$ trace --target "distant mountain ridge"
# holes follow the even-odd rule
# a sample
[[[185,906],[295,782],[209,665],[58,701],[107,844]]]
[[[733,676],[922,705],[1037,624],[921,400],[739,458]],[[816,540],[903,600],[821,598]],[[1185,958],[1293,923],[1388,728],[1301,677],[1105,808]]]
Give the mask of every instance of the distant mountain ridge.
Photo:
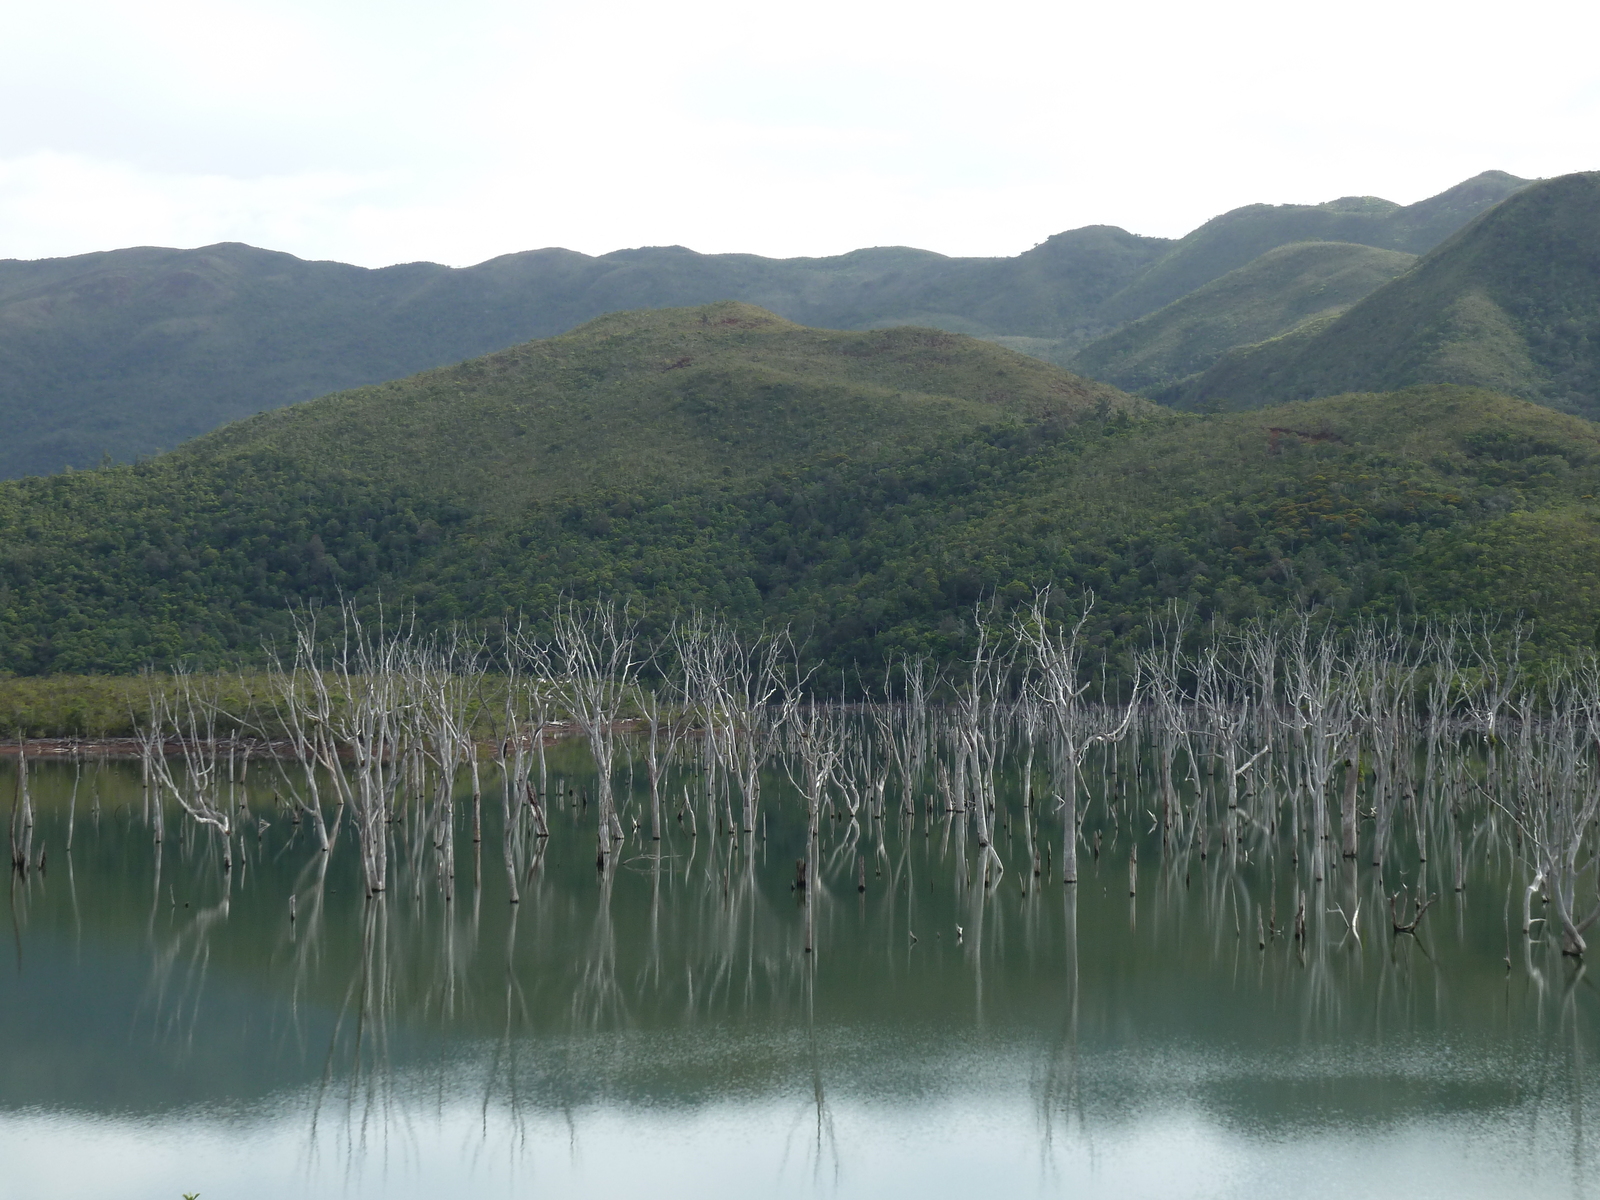
[[[1179,240],[1158,263],[1109,301],[1108,316],[1128,321],[1162,307],[1279,246],[1306,241],[1336,241],[1420,254],[1433,248],[1474,217],[1527,185],[1529,181],[1498,171],[1488,171],[1413,205],[1402,206],[1374,197],[1347,197],[1317,205],[1249,205],[1218,216]]]
[[[1092,320],[1098,305],[1159,254],[1166,243],[1100,227],[1064,233],[1015,260],[957,259],[901,248],[866,250],[823,260],[774,260],[745,255],[703,255],[678,247],[620,251],[595,258],[563,250],[531,251],[460,269],[418,263],[372,270],[229,244],[188,251],[141,248],[38,263],[0,262],[0,419],[10,436],[0,441],[0,477],[92,465],[108,452],[122,460],[167,449],[229,421],[346,388],[393,379],[560,333],[607,312],[744,300],[821,327],[850,328],[932,323],[959,333],[1011,328],[1028,335],[1076,328]]]
[[[776,260],[741,254],[702,255],[681,247],[638,248],[594,257],[556,248],[508,255],[460,270],[422,262],[372,270],[231,244],[188,250],[139,248],[33,262],[0,260],[0,478],[155,453],[236,419],[342,389],[393,379],[555,334],[611,311],[700,305],[728,299],[752,303],[807,325],[850,330],[917,324],[984,337],[1059,363],[1092,340],[1288,242],[1329,239],[1416,251],[1525,183],[1491,171],[1416,205],[1342,201],[1319,206],[1251,206],[1217,218],[1176,243],[1099,225],[1060,233],[1015,258],[954,258],[903,247],[865,249],[830,258]]]
[[[1396,279],[1373,292],[1333,320],[1226,354],[1203,374],[1171,389],[1162,399],[1188,407],[1248,408],[1289,400],[1438,383],[1485,387],[1594,419],[1600,419],[1600,172],[1587,172],[1535,183],[1479,217]]]

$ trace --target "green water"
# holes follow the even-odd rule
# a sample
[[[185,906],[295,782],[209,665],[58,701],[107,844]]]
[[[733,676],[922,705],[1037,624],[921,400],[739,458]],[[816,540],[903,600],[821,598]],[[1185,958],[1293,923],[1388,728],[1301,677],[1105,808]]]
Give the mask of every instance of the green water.
[[[1436,901],[1414,937],[1394,935],[1374,870],[1345,864],[1316,886],[1286,854],[1264,862],[1162,850],[1159,834],[1090,811],[1079,884],[1064,888],[1051,861],[1033,876],[1027,815],[1014,794],[995,842],[1008,870],[993,889],[971,881],[977,843],[961,815],[825,821],[812,896],[815,952],[806,952],[806,894],[792,888],[805,827],[775,771],[761,832],[736,845],[702,812],[696,837],[674,818],[659,848],[631,829],[616,870],[597,876],[589,809],[557,804],[543,853],[518,864],[522,902],[508,904],[495,788],[485,789],[482,843],[474,843],[465,793],[448,856],[397,825],[390,891],[369,902],[346,834],[326,856],[280,804],[265,765],[242,791],[252,815],[225,872],[217,839],[168,811],[158,846],[133,763],[36,764],[29,873],[10,882],[8,960],[0,981],[0,1196],[8,1197],[679,1196],[1469,1197],[1587,1195],[1595,1189],[1597,995],[1581,964],[1520,933],[1521,875],[1507,852],[1475,854],[1459,894],[1441,864],[1416,865]],[[581,794],[583,759],[561,750],[552,769]],[[1306,940],[1289,935],[1297,887],[1308,891]],[[1043,815],[1040,845],[1059,847],[1060,831]],[[1128,857],[1136,833],[1140,860],[1131,897]],[[14,767],[3,765],[0,798],[13,795]]]

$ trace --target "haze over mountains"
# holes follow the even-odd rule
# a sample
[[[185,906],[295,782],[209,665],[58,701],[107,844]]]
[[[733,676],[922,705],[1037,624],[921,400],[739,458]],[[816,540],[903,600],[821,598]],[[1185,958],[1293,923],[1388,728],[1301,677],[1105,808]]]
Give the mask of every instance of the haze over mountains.
[[[1013,259],[956,259],[908,248],[869,249],[827,259],[772,260],[749,255],[701,255],[679,247],[645,248],[592,257],[554,248],[511,255],[461,270],[418,263],[372,271],[229,244],[188,251],[141,248],[36,262],[0,261],[0,419],[9,433],[0,446],[0,476],[42,473],[157,452],[232,420],[344,388],[391,379],[555,334],[607,312],[741,299],[807,325],[846,329],[917,325],[971,334],[1135,388],[1159,391],[1208,368],[1235,345],[1277,336],[1305,320],[1337,313],[1463,225],[1527,183],[1490,171],[1425,201],[1405,207],[1370,198],[1348,198],[1321,205],[1249,206],[1216,218],[1180,240],[1145,238],[1103,225],[1060,233]],[[1342,249],[1282,249],[1306,242],[1338,242]],[[1141,332],[1118,328],[1145,316]]]

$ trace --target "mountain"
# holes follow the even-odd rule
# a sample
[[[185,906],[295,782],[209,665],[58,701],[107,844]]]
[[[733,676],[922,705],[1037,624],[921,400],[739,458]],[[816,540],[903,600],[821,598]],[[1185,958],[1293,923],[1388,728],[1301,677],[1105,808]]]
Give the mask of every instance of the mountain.
[[[980,336],[1059,364],[1086,343],[1285,243],[1317,238],[1412,250],[1426,247],[1522,182],[1491,172],[1407,209],[1377,201],[1310,206],[1252,206],[1217,218],[1177,243],[1100,225],[1064,232],[1013,258],[954,258],[903,247],[866,249],[835,257],[779,260],[740,254],[703,255],[680,247],[639,248],[593,257],[555,248],[512,254],[460,270],[422,262],[371,270],[230,244],[187,250],[139,248],[34,262],[0,261],[0,478],[152,454],[239,418],[339,390],[401,377],[558,333],[609,312],[740,299],[810,326],[862,329],[911,324]]]
[[[1238,208],[1213,219],[1179,240],[1162,258],[1107,303],[1104,315],[1108,320],[1132,320],[1168,304],[1277,247],[1308,240],[1352,243],[1420,255],[1430,250],[1470,220],[1525,187],[1530,182],[1499,171],[1482,173],[1440,194],[1406,207],[1374,197],[1347,197],[1317,205],[1254,205]]]
[[[1451,386],[1352,396],[1207,417],[1161,408],[981,341],[924,328],[840,333],[807,329],[745,305],[721,304],[694,310],[625,314],[478,360],[260,415],[149,461],[0,483],[0,671],[129,671],[147,663],[260,658],[262,641],[285,634],[289,604],[352,601],[369,612],[414,613],[425,629],[461,622],[492,635],[505,619],[537,619],[561,598],[625,597],[653,629],[692,606],[714,606],[738,621],[787,623],[839,687],[895,656],[920,653],[950,664],[969,649],[967,612],[983,598],[1009,607],[1048,583],[1063,597],[1096,592],[1091,653],[1111,663],[1147,638],[1153,615],[1178,602],[1200,622],[1229,623],[1306,606],[1336,618],[1521,610],[1538,621],[1531,654],[1589,644],[1600,601],[1600,436],[1590,423],[1509,397]]]
[[[263,630],[282,626],[286,600],[426,590],[427,564],[472,544],[536,546],[571,519],[579,532],[603,531],[617,516],[645,513],[671,531],[682,496],[699,507],[732,490],[773,487],[802,467],[904,458],[926,444],[959,444],[995,427],[1064,428],[1091,415],[1149,414],[1156,406],[987,342],[925,328],[843,332],[806,329],[751,306],[727,303],[698,308],[611,315],[564,335],[415,376],[256,415],[148,462],[0,483],[0,670],[127,668],[147,659],[256,646]],[[687,536],[707,526],[698,514]]]
[[[1600,172],[1570,175],[1534,184],[1484,214],[1416,264],[1416,268],[1379,289],[1334,320],[1228,354],[1198,378],[1174,388],[1168,399],[1182,405],[1244,407],[1355,390],[1386,390],[1422,383],[1453,383],[1490,388],[1592,418],[1600,417]]]
[[[0,478],[157,452],[232,420],[337,390],[399,377],[558,333],[609,311],[702,304],[735,297],[768,306],[792,318],[839,329],[927,323],[976,334],[996,329],[1051,336],[1089,324],[1096,307],[1160,253],[1166,243],[1102,227],[1065,233],[1014,259],[955,259],[904,248],[865,250],[829,259],[770,260],[748,255],[702,255],[677,247],[622,251],[596,258],[557,249],[505,256],[461,271],[425,263],[370,270],[227,244],[190,251],[135,249],[36,263],[0,262],[0,419],[11,433],[0,446]]]
[[[1416,257],[1402,252],[1339,242],[1302,242],[1276,248],[1149,315],[1140,318],[1087,345],[1067,362],[1071,369],[1131,391],[1155,389],[1206,369],[1232,347],[1260,342],[1283,333],[1307,321],[1331,317],[1409,269]]]
[[[1049,364],[970,337],[915,326],[853,332],[806,328],[754,306],[727,302],[691,309],[660,309],[608,315],[557,338],[535,341],[469,362],[261,414],[199,438],[169,458],[216,464],[265,457],[292,460],[301,471],[347,471],[484,510],[513,515],[526,505],[597,487],[694,487],[751,477],[829,456],[891,453],[1007,420],[1074,421],[1086,414],[1149,410],[1152,406],[1104,384],[1079,379]]]

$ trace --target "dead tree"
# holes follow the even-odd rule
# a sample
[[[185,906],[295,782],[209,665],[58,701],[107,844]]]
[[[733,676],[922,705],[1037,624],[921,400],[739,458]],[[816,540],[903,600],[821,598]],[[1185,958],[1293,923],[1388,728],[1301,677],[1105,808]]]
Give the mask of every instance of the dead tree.
[[[548,651],[535,649],[531,655],[534,668],[551,673],[563,708],[588,741],[597,772],[597,868],[605,871],[615,844],[623,839],[622,828],[615,804],[613,782],[619,726],[635,696],[638,676],[647,659],[639,642],[637,623],[624,606],[608,600],[582,607],[570,600],[552,614],[553,642]]]
[[[1026,617],[1015,628],[1021,643],[1027,648],[1032,687],[1051,723],[1054,770],[1054,791],[1061,808],[1063,827],[1062,877],[1064,885],[1077,882],[1078,776],[1083,756],[1091,746],[1120,740],[1131,729],[1140,699],[1143,678],[1136,666],[1132,695],[1120,723],[1110,730],[1093,735],[1086,729],[1082,699],[1089,685],[1081,676],[1082,655],[1081,636],[1094,602],[1092,593],[1085,594],[1079,619],[1069,627],[1053,622],[1048,615],[1049,589],[1037,594]]]

